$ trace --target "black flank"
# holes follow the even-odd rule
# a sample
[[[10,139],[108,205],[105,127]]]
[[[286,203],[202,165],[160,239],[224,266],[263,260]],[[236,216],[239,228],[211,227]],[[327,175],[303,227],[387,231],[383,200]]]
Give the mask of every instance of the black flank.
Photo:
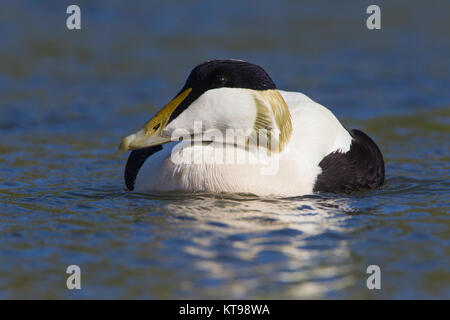
[[[383,157],[378,147],[370,137],[361,131],[355,129],[350,131],[351,136],[353,137],[350,149],[347,153],[333,152],[322,159],[319,165],[322,169],[321,173],[317,178],[314,188],[314,192],[320,191],[338,193],[347,193],[363,189],[374,189],[380,187],[384,182],[385,173]]]
[[[163,149],[161,145],[156,145],[158,146],[154,146],[132,151],[129,156],[126,164],[124,177],[127,188],[131,191],[134,189],[135,180],[140,169],[148,157],[157,152]]]

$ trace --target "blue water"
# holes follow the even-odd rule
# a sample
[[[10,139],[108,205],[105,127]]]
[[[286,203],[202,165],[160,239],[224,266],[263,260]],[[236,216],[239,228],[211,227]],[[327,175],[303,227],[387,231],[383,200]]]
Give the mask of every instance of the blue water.
[[[78,1],[82,11],[82,31],[67,31],[65,24],[67,3],[54,1],[9,1],[0,2],[0,298],[320,298],[450,298],[450,196],[450,89],[450,19],[450,3],[438,1],[378,2],[382,11],[382,30],[370,32],[365,26],[367,3],[351,1],[315,1],[304,5],[293,1],[200,2]],[[263,66],[281,89],[301,91],[332,110],[346,127],[363,129],[378,143],[385,157],[387,181],[382,189],[348,195],[323,194],[284,199],[260,198],[251,195],[166,193],[146,194],[125,191],[123,172],[126,156],[114,153],[121,138],[137,130],[179,90],[192,67],[209,58],[240,58]],[[82,269],[82,290],[66,289],[66,268],[73,263]],[[367,267],[374,264],[381,267],[381,290],[366,289]]]

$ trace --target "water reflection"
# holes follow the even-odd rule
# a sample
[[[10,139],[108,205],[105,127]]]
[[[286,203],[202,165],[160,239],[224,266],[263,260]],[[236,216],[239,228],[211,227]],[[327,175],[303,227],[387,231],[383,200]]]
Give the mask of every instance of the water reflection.
[[[220,282],[227,294],[222,294],[196,282],[195,278],[183,277],[184,288],[196,287],[199,294],[207,294],[211,297],[225,297],[231,293],[233,297],[264,296],[274,298],[278,297],[317,298],[328,292],[350,286],[356,282],[348,264],[350,257],[346,234],[352,230],[345,222],[356,212],[345,198],[329,198],[316,196],[281,199],[265,199],[244,195],[196,195],[198,196],[165,203],[163,209],[168,218],[158,228],[160,232],[167,231],[170,236],[167,242],[163,241],[165,248],[161,250],[175,257],[179,256],[182,261],[211,283]],[[182,233],[176,235],[177,241],[174,247],[174,236],[169,230],[179,230],[181,225]],[[173,265],[178,265],[176,257]]]

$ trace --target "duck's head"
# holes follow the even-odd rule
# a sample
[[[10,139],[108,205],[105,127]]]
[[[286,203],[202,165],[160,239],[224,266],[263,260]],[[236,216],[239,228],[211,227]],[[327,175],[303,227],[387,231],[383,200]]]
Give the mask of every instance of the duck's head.
[[[281,151],[291,136],[292,127],[289,110],[284,100],[269,75],[259,66],[239,60],[210,60],[195,67],[191,72],[184,86],[176,96],[136,133],[124,138],[119,147],[119,151],[133,150],[158,145],[176,140],[181,136],[194,135],[199,131],[204,132],[211,130],[218,131],[224,135],[231,131],[240,132],[278,132],[277,151]]]

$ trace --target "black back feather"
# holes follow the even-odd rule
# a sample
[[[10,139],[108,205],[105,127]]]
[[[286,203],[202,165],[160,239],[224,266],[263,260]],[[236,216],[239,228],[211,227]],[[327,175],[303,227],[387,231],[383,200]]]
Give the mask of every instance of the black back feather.
[[[321,173],[317,178],[314,188],[314,192],[321,191],[338,193],[340,192],[347,193],[363,189],[374,189],[379,187],[384,183],[385,171],[383,157],[378,147],[372,139],[362,131],[354,129],[350,131],[352,137],[352,141],[350,149],[347,153],[333,152],[322,159],[319,165],[322,169]]]

